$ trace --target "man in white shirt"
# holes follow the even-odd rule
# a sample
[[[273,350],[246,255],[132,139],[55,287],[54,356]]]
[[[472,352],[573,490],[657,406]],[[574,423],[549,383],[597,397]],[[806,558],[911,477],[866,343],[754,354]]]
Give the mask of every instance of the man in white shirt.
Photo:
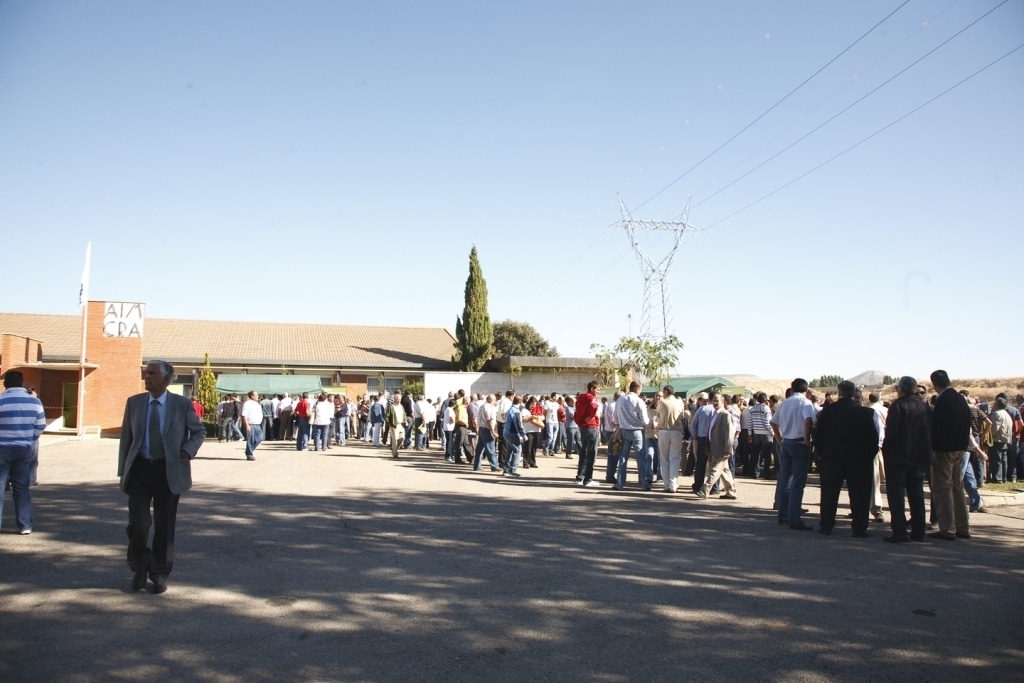
[[[557,449],[558,418],[557,415],[560,406],[557,401],[558,396],[556,392],[552,392],[548,398],[543,403],[545,423],[545,431],[544,454],[550,456],[554,455]]]
[[[476,414],[477,436],[477,442],[473,464],[473,470],[477,472],[480,468],[482,455],[486,452],[492,473],[500,470],[495,449],[495,441],[497,437],[496,418],[496,411],[493,394],[487,394],[483,402],[478,406]]]
[[[245,433],[246,440],[245,455],[248,461],[255,461],[255,450],[264,439],[264,432],[262,427],[263,411],[259,401],[259,394],[255,391],[250,391],[246,400],[242,406],[241,415],[241,420]]]
[[[805,524],[801,518],[803,494],[810,466],[811,454],[810,450],[811,434],[818,413],[814,405],[807,397],[808,385],[806,380],[798,378],[791,383],[792,395],[781,403],[771,420],[775,438],[781,444],[776,498],[779,525],[787,525],[794,530],[813,530],[813,526]]]
[[[875,522],[885,522],[882,513],[882,503],[881,486],[884,482],[884,461],[880,444],[884,441],[885,429],[885,422],[887,418],[888,410],[882,403],[878,394],[873,392],[869,394],[869,407],[876,412],[876,425],[879,429],[879,448],[875,458],[873,476],[873,488],[871,510]]]

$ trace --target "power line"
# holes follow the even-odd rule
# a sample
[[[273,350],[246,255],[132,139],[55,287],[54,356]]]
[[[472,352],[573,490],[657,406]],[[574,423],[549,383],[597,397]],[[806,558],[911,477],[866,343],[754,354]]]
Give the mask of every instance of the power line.
[[[703,204],[750,175],[780,156],[872,95],[937,51],[972,27],[1010,0],[1003,1],[947,39],[889,78],[876,87],[835,114],[813,129],[748,171],[700,201],[695,206]]]
[[[739,131],[728,139],[682,174],[639,205],[635,209],[641,208],[663,193],[692,172],[780,105],[847,52],[859,43],[911,1],[905,0],[901,4],[875,25],[836,55],[792,90]]]
[[[990,63],[956,83],[940,93],[866,137],[811,169],[725,217],[706,226],[707,229],[722,223],[750,208],[804,178],[842,156],[917,112],[983,72],[1024,47],[1024,42]]]

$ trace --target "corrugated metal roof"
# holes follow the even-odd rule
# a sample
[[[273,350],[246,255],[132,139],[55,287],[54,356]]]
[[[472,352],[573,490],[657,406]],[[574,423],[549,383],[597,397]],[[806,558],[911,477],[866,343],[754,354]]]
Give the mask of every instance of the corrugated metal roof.
[[[265,364],[327,366],[449,368],[455,339],[445,328],[399,327],[215,321],[146,318],[143,339],[144,358],[159,358],[174,362],[201,362],[205,353],[209,353],[212,364]],[[0,333],[29,337],[42,342],[44,361],[78,357],[80,344],[81,317],[72,315],[0,313]]]

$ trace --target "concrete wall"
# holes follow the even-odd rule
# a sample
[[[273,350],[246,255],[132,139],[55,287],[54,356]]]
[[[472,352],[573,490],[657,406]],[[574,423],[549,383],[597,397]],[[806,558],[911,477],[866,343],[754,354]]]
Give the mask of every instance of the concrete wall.
[[[448,392],[463,389],[468,393],[488,393],[503,392],[510,388],[521,394],[547,395],[554,391],[561,394],[575,395],[584,391],[588,382],[594,379],[594,374],[589,372],[565,371],[558,374],[550,372],[526,372],[515,377],[507,373],[481,372],[424,372],[425,395],[432,398],[447,396]]]

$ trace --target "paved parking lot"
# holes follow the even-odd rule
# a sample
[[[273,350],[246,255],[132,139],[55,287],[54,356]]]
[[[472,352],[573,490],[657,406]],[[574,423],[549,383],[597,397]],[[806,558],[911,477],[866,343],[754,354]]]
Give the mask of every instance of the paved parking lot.
[[[585,489],[572,484],[576,460],[540,457],[540,466],[516,481],[444,462],[438,453],[404,453],[401,461],[368,446],[299,453],[286,444],[265,443],[254,462],[245,462],[240,444],[206,443],[194,465],[195,488],[182,499],[178,517],[176,565],[167,594],[132,593],[124,552],[126,500],[115,482],[116,440],[44,443],[32,536],[17,536],[8,495],[0,538],[0,681],[202,680],[207,681],[676,681],[685,680],[828,681],[986,681],[1024,677],[1020,621],[1024,598],[1024,520],[1005,509],[972,518],[974,540],[890,546],[881,541],[885,525],[873,524],[871,539],[852,539],[842,521],[831,538],[778,526],[771,511],[772,485],[741,479],[738,501],[700,501],[690,495],[631,490]],[[808,487],[809,522],[816,522],[818,490]]]

